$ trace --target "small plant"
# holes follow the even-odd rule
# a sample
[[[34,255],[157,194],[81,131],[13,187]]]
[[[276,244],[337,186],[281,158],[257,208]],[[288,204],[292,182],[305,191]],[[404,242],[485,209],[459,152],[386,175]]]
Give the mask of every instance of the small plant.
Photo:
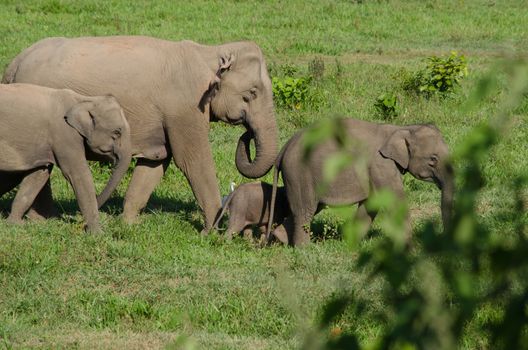
[[[315,84],[314,82],[323,78],[324,72],[324,64],[321,58],[316,58],[309,63],[308,68],[308,73],[303,74],[305,70],[300,71],[298,67],[290,64],[285,64],[278,66],[272,65],[270,71],[272,78],[272,87],[275,103],[277,107],[288,109],[292,111],[298,111],[302,109],[307,108],[318,110],[326,103],[325,92],[319,84]],[[296,116],[295,119],[299,119],[294,124],[299,127],[307,125],[303,116]]]
[[[460,81],[468,74],[467,63],[464,55],[459,55],[454,51],[446,58],[434,56],[426,58],[427,64],[426,68],[419,71],[413,75],[406,72],[401,73],[403,82],[402,83],[403,89],[427,97],[437,94],[444,96],[450,93],[454,92],[455,88],[460,85]]]
[[[308,63],[308,68],[310,76],[313,80],[318,81],[322,79],[324,75],[325,65],[324,66],[324,62],[321,57],[316,57]]]
[[[374,105],[377,111],[384,119],[389,121],[394,119],[399,113],[398,102],[397,97],[394,93],[385,93],[379,96],[378,97]]]
[[[342,64],[336,57],[335,61],[335,65],[334,78],[336,82],[336,83],[340,83],[343,77],[344,73],[344,69]]]
[[[272,85],[273,93],[276,99],[275,100],[278,106],[297,110],[301,109],[302,105],[306,102],[308,94],[308,89],[309,79],[288,77],[283,78],[273,77],[272,80]]]
[[[291,64],[290,64],[287,63],[280,66],[280,70],[284,76],[289,77],[294,77],[298,72],[298,68]]]

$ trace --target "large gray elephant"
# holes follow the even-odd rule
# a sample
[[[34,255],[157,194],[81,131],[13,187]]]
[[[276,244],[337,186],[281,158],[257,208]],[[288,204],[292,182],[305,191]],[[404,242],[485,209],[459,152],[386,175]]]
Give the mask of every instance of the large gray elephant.
[[[9,191],[20,183],[20,187],[15,197],[8,220],[14,223],[20,222],[43,187],[48,182],[52,167],[56,164],[73,187],[81,211],[85,219],[89,231],[96,232],[100,230],[98,207],[106,201],[122,179],[131,161],[130,129],[120,105],[113,96],[87,97],[66,89],[59,90],[28,84],[0,85],[0,196]],[[97,199],[92,177],[85,155],[88,150],[102,159],[111,160],[116,164],[112,176]]]
[[[128,222],[133,222],[161,179],[169,163],[171,155],[177,165],[184,173],[205,216],[205,229],[201,232],[208,232],[221,205],[220,196],[208,134],[210,121],[221,121],[235,125],[243,125],[247,130],[239,139],[236,154],[236,165],[241,174],[250,178],[261,177],[269,171],[277,155],[277,130],[273,105],[271,83],[262,52],[256,44],[251,42],[237,42],[216,46],[201,45],[190,41],[175,42],[140,36],[115,36],[113,37],[50,38],[39,41],[18,55],[8,67],[3,78],[3,83],[24,82],[58,88],[69,88],[86,95],[112,94],[120,101],[131,128],[133,154],[138,160],[125,197],[123,217]],[[253,138],[256,149],[254,159],[250,159],[250,143]],[[50,202],[49,194],[42,200]]]
[[[323,169],[326,159],[340,147],[334,138],[321,143],[310,151],[308,158],[305,158],[303,140],[306,130],[301,130],[288,141],[281,151],[276,161],[270,215],[274,215],[275,197],[279,172],[282,172],[283,181],[292,215],[285,221],[292,224],[287,227],[289,243],[293,245],[301,245],[309,242],[309,235],[304,229],[304,225],[309,224],[317,211],[324,205],[359,204],[356,218],[367,223],[367,230],[377,213],[367,209],[365,203],[373,191],[388,189],[392,191],[400,198],[404,198],[402,175],[408,172],[418,179],[435,183],[441,190],[441,206],[444,228],[448,225],[452,216],[454,188],[454,177],[452,168],[447,160],[449,152],[446,144],[439,130],[432,124],[401,126],[374,123],[351,119],[336,120],[348,139],[355,162],[343,171],[328,185],[321,187],[324,182]],[[409,219],[407,225],[410,231]]]

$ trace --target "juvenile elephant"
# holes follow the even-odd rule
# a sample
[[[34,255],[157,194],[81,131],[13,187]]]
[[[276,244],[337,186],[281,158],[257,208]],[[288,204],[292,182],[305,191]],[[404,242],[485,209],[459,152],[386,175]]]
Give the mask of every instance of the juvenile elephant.
[[[302,130],[292,137],[282,149],[275,164],[274,183],[271,204],[271,216],[273,212],[278,175],[281,171],[291,212],[291,220],[294,228],[287,228],[289,243],[293,245],[301,245],[309,242],[309,235],[302,227],[310,223],[314,215],[322,205],[334,205],[359,204],[356,217],[367,222],[369,227],[377,213],[366,210],[365,202],[373,191],[381,189],[389,189],[402,199],[405,195],[403,190],[402,175],[408,172],[418,179],[435,183],[442,192],[441,201],[442,217],[445,228],[451,220],[454,188],[454,178],[452,168],[446,160],[448,156],[448,148],[439,130],[432,124],[402,126],[379,124],[353,119],[337,120],[353,147],[353,155],[357,161],[354,165],[348,167],[335,178],[323,192],[318,190],[323,181],[323,169],[325,159],[339,148],[335,140],[328,140],[316,146],[310,153],[307,159],[303,159],[303,136],[307,130]],[[365,166],[359,166],[362,161]]]
[[[205,215],[205,233],[211,228],[220,206],[220,196],[208,134],[210,121],[221,121],[234,125],[243,125],[246,130],[239,140],[236,152],[236,165],[241,174],[250,178],[259,178],[269,171],[278,153],[276,124],[272,96],[271,82],[262,52],[256,44],[251,42],[235,42],[217,46],[207,46],[188,41],[175,42],[140,36],[116,36],[112,37],[51,38],[39,41],[19,54],[8,67],[3,78],[4,83],[23,82],[58,88],[69,88],[86,95],[113,94],[122,105],[131,128],[132,154],[138,159],[125,198],[123,215],[126,222],[134,222],[139,212],[146,204],[155,187],[160,181],[172,157],[187,178],[200,207]],[[250,143],[253,138],[256,147],[254,160],[250,159]],[[52,205],[50,194],[42,196],[43,206]]]
[[[266,233],[266,228],[270,220],[270,212],[269,208],[272,191],[272,185],[264,182],[253,182],[240,185],[234,191],[230,193],[221,209],[213,226],[216,230],[220,221],[228,208],[229,212],[229,222],[226,234],[227,239],[231,239],[233,233],[243,232],[245,237],[251,237],[252,233],[252,226],[257,226],[261,232],[261,239]],[[274,218],[272,223],[278,225],[272,233],[283,243],[288,243],[285,229],[281,224],[290,212],[286,195],[283,187],[279,187],[276,194],[277,202],[274,212]]]
[[[131,161],[130,141],[130,129],[122,110],[116,99],[111,96],[87,97],[66,89],[59,90],[27,84],[1,84],[0,90],[0,196],[9,191],[20,183],[20,187],[15,197],[8,220],[15,223],[20,222],[38,194],[49,179],[52,167],[56,164],[72,186],[89,231],[95,232],[100,231],[98,204],[102,205],[116,188],[125,173]],[[113,161],[116,165],[109,181],[97,199],[91,173],[86,160],[85,152],[91,152],[101,158]]]

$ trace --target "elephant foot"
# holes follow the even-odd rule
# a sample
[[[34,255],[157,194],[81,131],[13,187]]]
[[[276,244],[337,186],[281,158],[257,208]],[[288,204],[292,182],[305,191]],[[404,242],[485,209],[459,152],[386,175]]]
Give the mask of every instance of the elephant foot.
[[[264,248],[268,245],[269,241],[266,237],[266,234],[261,234],[260,237],[258,244],[259,249],[260,248]]]
[[[102,228],[100,224],[93,224],[89,225],[87,223],[84,227],[85,232],[89,234],[97,235],[102,233],[103,232]]]
[[[135,214],[131,214],[123,213],[121,217],[123,222],[130,225],[137,224],[139,223],[139,215]]]
[[[303,247],[307,246],[310,242],[310,237],[309,233],[303,231],[303,233],[295,236],[292,245],[296,247]]]
[[[289,241],[287,232],[284,226],[282,225],[280,225],[274,229],[271,234],[273,236],[277,239],[282,243],[287,245]]]
[[[23,219],[18,217],[15,217],[11,215],[9,215],[7,219],[7,221],[9,224],[16,225],[20,225],[24,223]]]
[[[211,230],[211,228],[205,228],[201,230],[200,235],[206,237],[204,236],[208,236]]]

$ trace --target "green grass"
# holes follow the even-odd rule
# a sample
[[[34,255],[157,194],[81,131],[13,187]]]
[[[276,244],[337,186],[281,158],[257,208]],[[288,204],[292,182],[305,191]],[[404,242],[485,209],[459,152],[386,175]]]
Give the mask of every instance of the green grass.
[[[57,170],[53,174],[53,188],[57,202],[65,214],[62,219],[13,227],[0,220],[0,348],[148,348],[192,346],[216,349],[289,349],[299,347],[307,331],[317,320],[324,300],[344,287],[369,296],[373,300],[363,320],[343,317],[338,326],[359,333],[366,344],[375,340],[381,326],[367,315],[384,307],[379,302],[382,284],[365,284],[366,273],[354,269],[356,255],[335,237],[339,217],[329,209],[317,216],[312,229],[320,239],[305,249],[289,249],[277,245],[262,250],[241,239],[225,243],[220,236],[199,237],[202,219],[190,189],[180,172],[172,165],[150,201],[139,225],[125,227],[118,219],[125,186],[101,214],[106,233],[95,237],[84,235],[73,193]],[[281,145],[300,127],[338,114],[379,121],[374,105],[377,95],[392,90],[398,95],[401,111],[394,123],[435,122],[452,148],[465,138],[468,131],[497,112],[499,98],[508,92],[503,79],[497,93],[470,112],[463,107],[478,80],[504,56],[528,56],[528,14],[525,1],[340,1],[223,1],[163,2],[111,0],[103,1],[28,0],[24,2],[5,0],[0,3],[0,67],[5,67],[18,52],[43,37],[56,36],[140,34],[175,40],[188,39],[211,44],[244,39],[254,40],[262,47],[272,71],[287,63],[298,68],[300,75],[308,75],[308,63],[317,56],[326,64],[321,80],[311,86],[317,102],[297,111],[277,110]],[[505,184],[510,176],[527,170],[528,111],[526,103],[515,112],[511,128],[484,166],[487,186],[480,199],[479,213],[499,238],[506,234],[503,223],[493,216],[512,200],[503,195]],[[424,99],[402,93],[397,81],[401,68],[412,71],[422,67],[424,58],[433,54],[446,54],[455,49],[468,57],[469,75],[455,97]],[[234,165],[234,148],[242,129],[215,122],[210,133],[221,191],[227,194],[230,181],[244,182]],[[439,218],[439,192],[431,185],[406,177],[405,181],[415,228],[430,216]],[[464,348],[488,348],[484,337],[469,326]],[[361,249],[368,249],[378,237],[376,226],[372,235],[361,243]],[[106,175],[94,166],[98,189],[104,185]],[[13,195],[6,195],[0,201],[1,210],[7,211]],[[480,312],[477,321],[495,316],[492,309]],[[264,179],[271,182],[270,173]]]

